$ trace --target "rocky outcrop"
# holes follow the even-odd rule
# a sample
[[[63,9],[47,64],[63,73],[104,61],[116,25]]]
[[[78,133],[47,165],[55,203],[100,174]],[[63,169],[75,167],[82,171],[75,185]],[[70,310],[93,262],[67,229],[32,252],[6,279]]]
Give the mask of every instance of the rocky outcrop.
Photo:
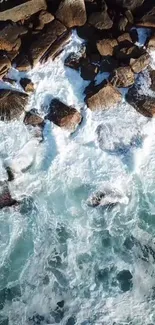
[[[126,95],[126,99],[128,103],[132,106],[141,114],[147,117],[151,117],[150,118],[155,116],[155,98],[153,97],[147,96],[149,95],[140,94],[136,86],[134,85],[135,86],[131,87]]]
[[[32,81],[30,80],[32,79],[26,78],[21,78],[20,83],[22,87],[25,91],[26,92],[34,92],[34,85]]]
[[[92,111],[105,110],[111,107],[116,105],[121,102],[122,97],[119,91],[115,88],[109,83],[106,83],[108,84],[102,86],[97,92],[88,96],[87,95],[86,101],[87,105]]]
[[[45,10],[47,7],[46,1],[44,0],[29,0],[31,1],[26,1],[26,2],[19,5],[13,7],[13,8],[0,12],[0,21],[5,21],[10,20],[14,22],[18,22],[18,21],[26,19],[32,15],[40,11],[41,10]]]
[[[129,66],[125,66],[127,67],[120,67],[116,69],[115,69],[110,78],[110,82],[111,82],[113,86],[118,87],[128,87],[134,84],[135,78],[134,74]]]
[[[30,47],[29,52],[29,56],[31,60],[31,63],[33,66],[39,62],[46,53],[50,49],[52,45],[54,45],[57,40],[67,31],[65,26],[58,21],[56,20],[55,20],[48,24],[48,25],[45,31],[44,30],[40,33],[39,34],[37,38],[32,44]]]
[[[99,40],[97,43],[97,48],[100,54],[100,55],[105,56],[112,56],[114,52],[114,48],[118,45],[118,43],[116,39],[101,39],[103,40]]]
[[[82,121],[82,117],[80,113],[73,107],[68,106],[59,100],[57,99],[53,99],[51,102],[49,112],[45,119],[48,119],[49,120],[60,127],[65,129],[71,132],[71,133],[75,131],[77,127],[81,122]]]
[[[150,57],[148,53],[144,54],[137,59],[131,59],[130,62],[130,66],[133,72],[135,73],[139,73],[146,69],[149,65],[150,61]]]
[[[5,121],[9,121],[14,119],[18,119],[21,115],[23,113],[28,101],[28,96],[27,94],[16,91],[4,89],[0,89],[0,120]]]
[[[76,26],[81,26],[85,24],[86,22],[86,11],[85,4],[84,0],[62,0],[55,15],[57,19],[63,23],[66,27],[70,28]]]

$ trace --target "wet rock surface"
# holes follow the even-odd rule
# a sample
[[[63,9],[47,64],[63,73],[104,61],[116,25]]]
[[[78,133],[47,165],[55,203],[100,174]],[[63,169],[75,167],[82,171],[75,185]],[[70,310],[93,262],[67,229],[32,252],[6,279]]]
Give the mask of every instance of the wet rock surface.
[[[21,115],[24,111],[28,102],[28,96],[24,93],[16,91],[4,89],[0,89],[0,119],[4,121],[7,121],[20,118]]]

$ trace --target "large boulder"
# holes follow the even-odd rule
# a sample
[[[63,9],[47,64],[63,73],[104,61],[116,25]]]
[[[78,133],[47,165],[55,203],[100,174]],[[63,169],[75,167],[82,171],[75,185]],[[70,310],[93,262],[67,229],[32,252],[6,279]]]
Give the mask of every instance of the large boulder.
[[[68,106],[56,98],[51,101],[49,112],[46,117],[49,120],[60,127],[65,129],[71,132],[71,133],[75,131],[77,127],[81,122],[82,121],[82,117],[80,113],[73,107]]]
[[[113,22],[110,17],[106,9],[104,11],[100,12],[95,12],[90,15],[88,19],[89,24],[100,30],[104,30],[111,29],[113,25]]]
[[[138,111],[138,112],[146,117],[150,117],[150,118],[155,116],[155,98],[148,95],[140,94],[139,91],[135,85],[132,87],[131,87],[126,95],[126,101]]]
[[[85,24],[86,22],[87,17],[86,16],[86,11],[85,4],[84,0],[62,0],[55,15],[57,19],[63,23],[66,27],[71,28],[75,26],[81,26]]]
[[[44,0],[29,0],[31,1],[26,1],[23,3],[19,5],[15,6],[15,5],[11,8],[7,10],[0,12],[0,21],[5,21],[10,20],[14,22],[15,22],[26,19],[30,16],[40,11],[41,10],[45,10],[47,7],[46,1]]]
[[[134,84],[135,78],[134,74],[130,67],[128,66],[124,66],[126,67],[120,67],[114,70],[114,71],[110,77],[110,80],[113,86],[118,87],[128,87]]]
[[[58,42],[59,38],[63,36],[65,32],[67,32],[66,28],[63,24],[56,20],[53,21],[47,25],[46,29],[39,33],[38,37],[37,38],[31,45],[29,49],[29,57],[31,58],[31,62],[33,66],[39,62],[41,60],[43,56],[45,56],[48,51],[51,50],[53,44],[53,46],[54,46],[57,40]]]
[[[148,53],[144,54],[137,59],[131,59],[130,62],[130,66],[133,72],[135,73],[139,73],[146,69],[149,65],[150,61],[150,57]]]
[[[21,41],[20,36],[28,32],[27,31],[24,26],[19,26],[15,23],[11,24],[12,23],[8,23],[0,32],[0,50],[9,51],[7,52],[14,51],[18,51],[21,45]]]
[[[104,110],[105,110],[111,107],[112,106],[114,106],[121,102],[122,96],[119,91],[115,88],[109,83],[105,84],[107,85],[103,85],[99,90],[99,87],[97,87],[97,92],[89,94],[86,99],[87,106],[93,111]],[[94,90],[95,92],[95,89]]]
[[[16,91],[5,89],[0,89],[0,120],[7,121],[19,118],[21,115],[23,113],[28,101],[28,96],[27,94]]]
[[[97,42],[97,48],[100,54],[100,55],[105,56],[112,56],[114,51],[115,46],[119,45],[118,44],[117,40],[115,39],[103,39],[98,41]]]

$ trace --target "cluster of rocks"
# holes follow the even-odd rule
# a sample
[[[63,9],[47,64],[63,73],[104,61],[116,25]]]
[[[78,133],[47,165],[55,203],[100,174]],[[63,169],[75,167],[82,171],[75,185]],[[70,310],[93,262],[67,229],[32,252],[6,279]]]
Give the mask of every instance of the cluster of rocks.
[[[0,77],[5,82],[13,83],[15,81],[7,78],[7,73],[13,64],[17,70],[26,73],[38,63],[42,63],[50,59],[54,60],[62,51],[67,43],[69,42],[72,28],[76,28],[77,34],[83,39],[83,43],[78,53],[70,53],[63,64],[68,68],[78,71],[83,79],[90,81],[84,92],[85,94],[85,101],[89,109],[93,111],[105,110],[120,103],[122,99],[120,88],[126,88],[130,87],[126,97],[127,102],[133,106],[140,113],[148,117],[154,116],[155,112],[155,98],[148,95],[141,94],[136,83],[137,74],[141,74],[144,70],[148,68],[150,75],[151,85],[151,89],[155,91],[155,71],[150,68],[150,51],[155,49],[155,5],[153,1],[149,0],[31,0],[16,0],[14,5],[11,0],[7,0],[0,3]],[[51,101],[48,113],[44,119],[37,114],[35,110],[26,113],[26,108],[29,97],[29,93],[35,91],[35,86],[29,78],[21,78],[20,83],[23,88],[23,92],[5,89],[0,89],[0,120],[7,121],[20,118],[24,112],[23,122],[27,125],[38,127],[42,130],[46,119],[63,128],[67,129],[72,133],[82,121],[82,114],[74,107],[70,107],[56,98]],[[144,27],[150,30],[144,46],[138,46],[138,34],[135,27]],[[108,72],[110,76],[99,84],[96,83],[96,75],[103,72]]]

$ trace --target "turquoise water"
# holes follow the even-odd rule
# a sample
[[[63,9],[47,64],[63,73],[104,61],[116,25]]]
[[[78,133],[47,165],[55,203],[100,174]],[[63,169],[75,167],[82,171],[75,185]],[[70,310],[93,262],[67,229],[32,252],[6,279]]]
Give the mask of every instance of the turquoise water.
[[[73,40],[59,59],[34,69],[29,75],[37,86],[35,94],[30,98],[29,107],[35,107],[42,115],[46,114],[48,103],[55,96],[82,111],[84,118],[83,122],[77,131],[72,135],[47,122],[44,131],[44,142],[40,143],[34,136],[20,121],[8,124],[0,123],[1,141],[0,145],[1,163],[0,174],[2,180],[6,177],[3,165],[3,161],[9,161],[16,171],[16,179],[9,185],[12,196],[23,201],[19,207],[2,209],[0,215],[0,324],[19,325],[53,324],[72,325],[121,325],[144,325],[155,324],[155,312],[154,308],[155,290],[155,207],[154,203],[155,191],[154,181],[155,175],[155,122],[140,115],[123,101],[120,106],[101,113],[91,113],[84,104],[83,90],[89,84],[81,79],[78,73],[63,67],[63,59],[69,52],[78,50],[81,41],[73,34]],[[103,207],[92,208],[87,205],[87,199],[95,192],[109,187],[121,192],[123,202],[111,208]],[[140,79],[142,91],[148,92],[149,80],[146,72]],[[13,69],[9,75],[19,78],[17,71]],[[21,172],[22,167],[31,166],[25,173]],[[17,82],[16,88],[21,89]]]

